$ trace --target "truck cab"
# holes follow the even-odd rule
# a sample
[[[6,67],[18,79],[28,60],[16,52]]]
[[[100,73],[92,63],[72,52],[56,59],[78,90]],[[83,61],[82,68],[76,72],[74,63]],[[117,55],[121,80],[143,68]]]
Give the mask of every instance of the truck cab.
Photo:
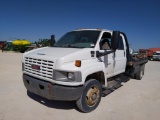
[[[144,66],[147,61],[145,60],[134,61],[131,57],[129,51],[129,47],[127,39],[125,34],[121,32],[117,31],[104,30],[100,29],[81,29],[73,31],[67,33],[63,36],[51,47],[46,47],[37,49],[24,53],[22,63],[23,76],[23,80],[24,84],[28,91],[32,92],[48,99],[68,101],[75,100],[78,108],[84,112],[90,112],[94,110],[99,104],[101,99],[102,93],[102,88],[107,90],[109,79],[116,76],[121,74],[126,73],[134,78],[142,79],[144,72]]]

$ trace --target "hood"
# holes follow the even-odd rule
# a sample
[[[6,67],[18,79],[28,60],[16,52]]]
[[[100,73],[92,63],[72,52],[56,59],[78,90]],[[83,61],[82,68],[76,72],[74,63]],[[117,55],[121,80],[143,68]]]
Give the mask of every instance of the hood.
[[[47,58],[52,58],[56,59],[61,58],[61,57],[72,53],[80,50],[81,49],[73,48],[64,48],[50,47],[45,47],[37,49],[24,53],[26,54],[23,54],[28,57],[31,57],[36,58],[34,57],[39,58],[44,58],[42,57]]]
[[[94,59],[95,57],[94,55],[92,58],[91,51],[95,51],[94,50],[93,48],[86,48],[82,49],[76,48],[66,48],[50,47],[43,47],[45,48],[41,48],[29,51],[29,52],[24,53],[23,57],[23,61],[25,56],[26,57],[36,59],[40,59],[50,61],[54,61],[52,62],[57,63],[56,67],[61,67],[58,65],[61,65],[67,63],[72,62],[76,60],[81,60]],[[95,52],[94,53],[95,55]]]

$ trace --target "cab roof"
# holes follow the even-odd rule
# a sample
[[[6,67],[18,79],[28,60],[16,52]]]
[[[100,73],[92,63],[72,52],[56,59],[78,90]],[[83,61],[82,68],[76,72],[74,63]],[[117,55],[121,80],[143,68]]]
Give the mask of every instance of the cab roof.
[[[91,29],[81,28],[73,31],[106,31],[113,32],[110,30],[97,28],[95,29]]]

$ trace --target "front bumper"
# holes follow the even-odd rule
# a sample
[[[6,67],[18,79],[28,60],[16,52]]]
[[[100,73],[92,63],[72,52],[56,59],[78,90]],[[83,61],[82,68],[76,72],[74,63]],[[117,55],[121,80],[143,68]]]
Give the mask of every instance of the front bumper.
[[[82,86],[71,87],[69,86],[63,86],[44,81],[43,80],[32,77],[25,74],[23,74],[23,81],[25,86],[27,90],[38,95],[51,100],[57,100],[68,101],[77,100],[82,94],[84,87]]]

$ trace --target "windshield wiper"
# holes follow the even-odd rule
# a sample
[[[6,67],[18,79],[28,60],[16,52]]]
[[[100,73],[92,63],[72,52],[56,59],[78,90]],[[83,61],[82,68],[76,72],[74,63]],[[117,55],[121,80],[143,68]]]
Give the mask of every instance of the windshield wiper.
[[[85,48],[83,47],[76,46],[70,44],[66,45],[56,45],[52,47],[57,47],[70,48]]]
[[[83,47],[71,45],[69,43],[68,47],[73,48],[85,48]]]
[[[52,47],[60,47],[64,48],[65,46],[65,48],[69,46],[61,45],[56,45]]]
[[[71,45],[70,44],[66,46],[73,48],[77,48],[77,46]]]

